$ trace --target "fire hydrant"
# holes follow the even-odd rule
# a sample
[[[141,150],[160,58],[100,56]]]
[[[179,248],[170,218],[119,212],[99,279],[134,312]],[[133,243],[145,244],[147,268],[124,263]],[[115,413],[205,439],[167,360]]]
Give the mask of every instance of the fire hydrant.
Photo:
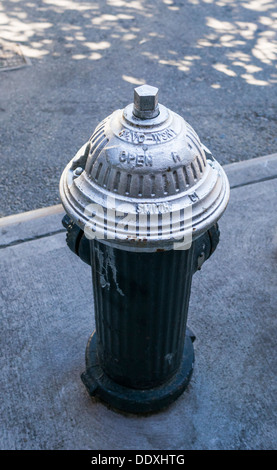
[[[214,251],[219,239],[218,221],[227,206],[230,191],[228,180],[222,168],[203,144],[194,130],[184,119],[158,102],[158,88],[146,85],[134,89],[134,101],[122,110],[117,110],[100,123],[89,140],[69,163],[62,174],[60,188],[61,199],[66,213],[63,223],[67,229],[67,242],[72,251],[91,266],[92,271],[96,328],[89,340],[86,351],[86,368],[81,377],[90,395],[97,397],[114,408],[127,412],[140,413],[157,411],[172,403],[187,388],[194,366],[193,334],[187,327],[187,315],[193,274]]]

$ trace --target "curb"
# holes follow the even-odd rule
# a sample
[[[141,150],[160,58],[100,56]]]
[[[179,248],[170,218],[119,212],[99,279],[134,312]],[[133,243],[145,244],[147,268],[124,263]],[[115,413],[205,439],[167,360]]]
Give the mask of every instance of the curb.
[[[47,207],[29,211],[24,212],[0,218],[0,227],[4,227],[15,224],[27,222],[34,219],[50,216],[56,214],[60,214],[64,212],[62,204],[57,204],[59,205],[55,205]]]
[[[233,163],[225,165],[223,167],[228,177],[231,189],[247,185],[265,181],[277,178],[277,153],[265,156]]]
[[[62,217],[65,212],[62,204],[58,204],[40,209],[29,211],[0,218],[1,243],[0,248],[4,248],[10,246],[40,238],[42,238],[64,232],[65,230],[62,226]],[[270,155],[228,164],[223,166],[229,180],[231,189],[233,189],[277,178],[277,153]]]

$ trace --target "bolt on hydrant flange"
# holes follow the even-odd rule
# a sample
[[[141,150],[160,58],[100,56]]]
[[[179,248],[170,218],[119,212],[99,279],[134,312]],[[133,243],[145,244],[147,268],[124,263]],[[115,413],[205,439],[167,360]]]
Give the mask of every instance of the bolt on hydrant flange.
[[[230,190],[225,172],[206,147],[201,143],[197,134],[184,119],[158,102],[158,89],[144,84],[134,90],[134,101],[124,109],[115,111],[97,126],[92,136],[66,167],[60,181],[61,199],[66,212],[63,223],[67,229],[67,241],[69,248],[92,267],[96,329],[89,339],[86,351],[86,369],[81,377],[90,395],[97,397],[114,408],[128,412],[139,413],[157,411],[173,402],[185,389],[189,382],[194,366],[193,334],[186,327],[192,275],[214,251],[219,239],[218,221],[227,206]]]

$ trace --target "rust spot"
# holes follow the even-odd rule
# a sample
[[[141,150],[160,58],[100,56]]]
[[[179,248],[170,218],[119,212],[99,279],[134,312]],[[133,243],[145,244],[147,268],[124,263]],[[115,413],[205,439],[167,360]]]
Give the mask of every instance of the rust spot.
[[[157,249],[156,252],[164,252],[166,250],[164,249]]]
[[[135,242],[137,240],[135,238],[127,236],[126,240],[131,242]]]

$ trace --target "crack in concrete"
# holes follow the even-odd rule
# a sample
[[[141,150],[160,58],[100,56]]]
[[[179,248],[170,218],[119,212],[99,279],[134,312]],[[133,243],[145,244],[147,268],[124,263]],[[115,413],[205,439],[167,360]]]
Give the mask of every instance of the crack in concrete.
[[[65,232],[67,231],[65,229],[61,229],[59,230],[54,231],[39,235],[31,236],[33,237],[28,237],[16,240],[13,241],[6,244],[4,244],[0,245],[0,249],[2,249],[17,245],[27,242],[35,240],[44,238],[58,234]]]

